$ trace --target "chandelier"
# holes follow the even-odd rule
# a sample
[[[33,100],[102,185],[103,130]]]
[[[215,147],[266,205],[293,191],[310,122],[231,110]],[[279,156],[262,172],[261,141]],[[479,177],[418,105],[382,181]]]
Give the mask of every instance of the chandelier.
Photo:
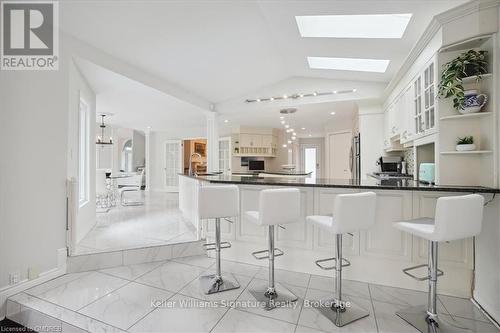
[[[97,136],[96,144],[99,145],[112,145],[113,143],[112,137],[110,136],[108,141],[105,140],[105,130],[106,126],[104,122],[104,120],[106,116],[105,114],[101,114],[101,123],[99,127],[101,128],[101,135],[99,136]]]

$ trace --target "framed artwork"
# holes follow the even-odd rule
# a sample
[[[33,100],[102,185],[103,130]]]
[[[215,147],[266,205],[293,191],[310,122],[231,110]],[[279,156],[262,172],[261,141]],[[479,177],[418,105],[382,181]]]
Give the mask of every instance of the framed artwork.
[[[206,156],[206,145],[205,143],[195,142],[194,145],[194,151],[204,157]]]

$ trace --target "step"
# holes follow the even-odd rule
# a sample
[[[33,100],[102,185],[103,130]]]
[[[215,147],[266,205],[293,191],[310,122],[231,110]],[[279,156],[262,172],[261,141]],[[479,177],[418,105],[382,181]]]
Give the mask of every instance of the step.
[[[193,241],[173,244],[153,246],[141,248],[114,251],[90,254],[84,254],[67,257],[67,272],[71,273],[108,268],[118,266],[144,263],[151,262],[196,255],[207,253],[202,245],[206,242],[203,240]]]
[[[71,310],[24,293],[20,293],[10,297],[7,301],[7,318],[24,326],[38,332],[62,332],[66,333],[101,332],[125,332],[125,331],[100,321]]]

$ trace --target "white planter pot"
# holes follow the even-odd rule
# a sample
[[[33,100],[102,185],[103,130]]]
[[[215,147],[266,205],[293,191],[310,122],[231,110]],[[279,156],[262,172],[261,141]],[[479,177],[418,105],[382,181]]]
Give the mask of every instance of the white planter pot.
[[[456,151],[472,151],[476,149],[476,145],[474,144],[458,144],[460,145],[456,145]]]

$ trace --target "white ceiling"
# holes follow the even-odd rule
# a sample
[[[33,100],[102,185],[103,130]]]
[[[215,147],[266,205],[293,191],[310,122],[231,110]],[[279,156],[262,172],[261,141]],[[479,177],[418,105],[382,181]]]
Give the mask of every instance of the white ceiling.
[[[308,137],[310,135],[314,137],[324,136],[325,126],[334,124],[335,122],[343,124],[352,124],[355,115],[357,114],[358,108],[355,102],[351,101],[340,101],[338,102],[332,102],[305,104],[297,107],[297,112],[293,114],[285,116],[285,120],[296,132],[299,137]],[[229,117],[223,117],[223,119],[229,119],[228,123],[221,122],[218,130],[222,133],[228,133],[233,126],[243,124],[250,127],[258,127],[265,123],[267,127],[283,129],[283,125],[280,122],[280,114],[279,109],[271,106],[264,106],[257,116],[249,116],[249,112],[232,113]],[[333,111],[335,115],[329,114]],[[305,130],[300,129],[305,127]]]
[[[336,86],[339,90],[352,88],[350,82],[361,82],[356,98],[361,98],[386,85],[394,75],[434,15],[461,4],[469,0],[390,0],[272,1],[242,0],[208,1],[204,0],[166,1],[60,1],[60,26],[67,33],[110,55],[178,86],[216,105],[224,113],[245,113],[245,107],[239,104],[235,110],[229,110],[228,106],[244,100],[245,96],[258,97],[256,93],[267,93],[266,88],[278,86],[281,82],[293,81],[298,90],[315,88],[310,82],[322,82],[323,86]],[[402,39],[367,39],[301,38],[294,18],[299,15],[369,14],[385,14],[390,13],[413,13],[412,18]],[[165,126],[165,114],[183,109],[173,97],[169,106],[159,107],[167,101],[157,96],[158,92],[145,92],[143,88],[133,103],[116,89],[97,98],[110,108],[119,107],[126,110],[128,124],[160,123]],[[309,69],[306,56],[389,59],[390,63],[385,73],[356,72],[318,69]],[[150,110],[146,121],[138,98],[153,98],[153,94],[157,99],[150,103]],[[248,112],[244,122],[259,120],[263,126],[267,117]],[[111,80],[111,75],[96,74],[94,69],[93,84],[99,85],[99,80]],[[116,75],[123,89],[131,89],[131,83],[126,83]],[[304,103],[333,102],[318,99],[299,103]],[[370,93],[362,91],[364,83],[369,88]],[[324,80],[332,80],[332,84],[324,84]],[[269,106],[258,106],[264,111]],[[200,113],[200,122],[205,120]],[[300,80],[305,81],[302,89]]]
[[[189,128],[206,127],[206,119],[201,109],[123,76],[84,60],[76,58],[76,64],[96,94],[96,113],[114,114],[106,118],[106,122],[118,127],[138,129],[144,131],[150,126],[153,131],[175,129],[181,126]]]

